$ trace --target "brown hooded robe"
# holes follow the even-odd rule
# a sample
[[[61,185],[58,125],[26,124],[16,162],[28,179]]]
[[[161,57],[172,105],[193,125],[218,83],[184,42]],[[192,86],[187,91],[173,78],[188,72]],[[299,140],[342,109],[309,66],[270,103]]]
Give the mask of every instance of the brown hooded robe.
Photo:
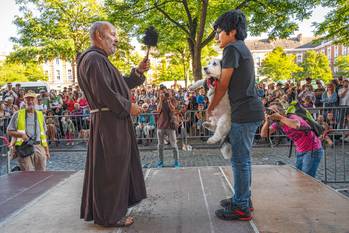
[[[105,52],[97,47],[91,47],[80,55],[78,62],[78,82],[86,97],[91,109],[109,108],[110,111],[99,112],[91,114],[90,134],[85,171],[81,207],[81,213],[80,217],[88,221],[93,221],[97,224],[105,226],[115,226],[118,220],[127,214],[127,208],[136,204],[146,197],[146,190],[134,131],[130,115],[130,110],[131,104],[129,96],[129,90],[143,83],[145,79],[145,76],[138,77],[133,69],[129,78],[122,76],[120,72],[110,63]]]

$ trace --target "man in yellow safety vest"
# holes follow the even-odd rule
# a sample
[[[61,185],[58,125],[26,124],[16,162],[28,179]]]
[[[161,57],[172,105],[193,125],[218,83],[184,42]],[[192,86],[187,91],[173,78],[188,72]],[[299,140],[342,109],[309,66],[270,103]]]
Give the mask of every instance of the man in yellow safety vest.
[[[30,138],[33,142],[34,153],[32,155],[24,157],[18,155],[18,160],[20,167],[22,171],[46,171],[46,162],[50,157],[46,136],[46,125],[44,119],[43,112],[35,110],[35,105],[36,95],[33,91],[29,91],[24,97],[25,103],[25,108],[18,111],[14,113],[7,129],[8,135],[12,137],[16,138],[15,146],[19,146]]]

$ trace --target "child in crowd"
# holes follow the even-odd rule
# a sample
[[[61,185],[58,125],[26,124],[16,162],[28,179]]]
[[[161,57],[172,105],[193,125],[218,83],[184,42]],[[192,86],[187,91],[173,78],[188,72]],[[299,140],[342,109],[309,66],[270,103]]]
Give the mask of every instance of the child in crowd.
[[[74,124],[69,115],[69,112],[67,111],[65,111],[61,120],[64,134],[65,136],[66,141],[67,139],[67,144],[65,145],[74,145],[73,138],[75,130],[75,128]]]
[[[323,115],[320,114],[317,119],[317,122],[324,128],[324,132],[323,133],[320,137],[321,140],[326,142],[327,144],[331,146],[333,145],[333,141],[331,139],[328,134],[331,130],[331,129],[327,123],[325,121]]]
[[[57,144],[57,128],[59,125],[59,124],[52,111],[50,111],[47,113],[46,122],[47,128],[47,132],[48,140]]]
[[[334,113],[331,111],[327,113],[326,122],[328,125],[330,129],[337,129],[337,122],[334,116]]]
[[[205,117],[204,104],[198,104],[198,108],[194,115],[195,117],[195,123],[196,129],[198,133],[201,137],[201,140],[204,140],[203,135],[204,137],[204,130],[205,130],[203,126],[203,122],[205,121]]]
[[[188,114],[186,114],[187,108],[185,105],[181,105],[183,106],[180,106],[179,110],[176,114],[177,119],[179,123],[178,133],[181,135],[182,143],[182,150],[185,151],[191,151],[192,149],[192,147],[188,144],[187,143],[187,124],[190,120],[190,115]]]

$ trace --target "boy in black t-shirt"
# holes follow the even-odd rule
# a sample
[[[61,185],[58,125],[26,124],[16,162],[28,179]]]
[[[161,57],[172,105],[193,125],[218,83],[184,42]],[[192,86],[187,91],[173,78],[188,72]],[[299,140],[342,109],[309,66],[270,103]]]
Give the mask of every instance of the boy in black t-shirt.
[[[246,26],[246,20],[244,14],[239,10],[234,10],[224,14],[217,19],[214,25],[216,32],[216,41],[223,50],[222,69],[221,78],[216,89],[215,95],[207,110],[207,116],[208,118],[223,96],[228,90],[232,113],[232,125],[229,137],[230,142],[232,146],[232,156],[231,161],[233,170],[234,182],[234,194],[232,198],[222,200],[220,204],[225,208],[216,210],[216,216],[221,219],[226,220],[252,220],[251,211],[253,209],[251,199],[251,178],[252,174],[251,167],[251,157],[250,153],[252,146],[256,130],[264,118],[263,106],[257,95],[255,84],[255,78],[253,57],[243,41],[247,37]]]

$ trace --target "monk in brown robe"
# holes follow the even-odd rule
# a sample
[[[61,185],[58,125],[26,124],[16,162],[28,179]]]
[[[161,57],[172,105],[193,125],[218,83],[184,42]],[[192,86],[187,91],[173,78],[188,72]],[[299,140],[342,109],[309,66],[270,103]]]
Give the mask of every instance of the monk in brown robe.
[[[129,93],[130,89],[142,84],[145,80],[143,73],[149,69],[149,60],[143,60],[136,69],[132,69],[130,77],[123,77],[116,67],[108,60],[108,56],[115,53],[117,41],[116,31],[114,26],[108,22],[96,22],[91,26],[90,35],[92,46],[79,56],[78,63],[78,82],[86,97],[91,110],[90,140],[89,138],[81,207],[81,218],[103,226],[114,226],[119,227],[132,225],[133,221],[132,216],[126,216],[128,208],[138,203],[146,197],[146,191],[135,134],[130,115],[136,116],[141,112],[141,108],[131,103]]]

